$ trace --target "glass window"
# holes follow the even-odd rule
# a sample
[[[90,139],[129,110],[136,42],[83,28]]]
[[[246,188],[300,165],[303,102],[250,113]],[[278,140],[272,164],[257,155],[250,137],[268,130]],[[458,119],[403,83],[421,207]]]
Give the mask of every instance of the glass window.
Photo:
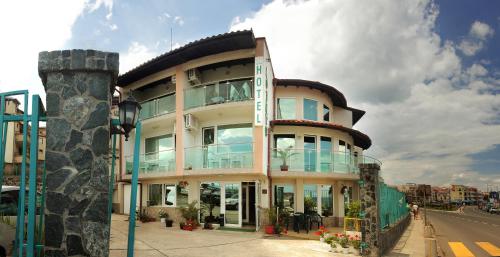
[[[294,98],[278,98],[277,101],[277,119],[296,119],[296,99]]]
[[[344,153],[346,152],[346,143],[344,141],[340,140],[339,141],[339,152]]]
[[[322,185],[321,188],[321,215],[326,217],[334,215],[333,214],[333,189],[331,185]]]
[[[311,184],[305,184],[304,187],[304,209],[305,213],[316,212],[317,210],[317,189],[318,191],[317,185]]]
[[[175,206],[176,202],[176,185],[165,185],[165,188],[164,205],[169,206]]]
[[[253,141],[253,131],[252,124],[237,124],[235,125],[226,125],[217,127],[217,143],[219,146],[219,152],[251,152],[251,145]]]
[[[274,199],[275,205],[280,207],[280,208],[285,210],[288,212],[293,213],[295,209],[294,204],[294,189],[293,185],[287,185],[275,185],[274,190],[275,190]]]
[[[309,99],[304,99],[303,105],[304,119],[309,120],[314,120],[314,121],[318,120],[317,101]]]
[[[328,106],[324,105],[323,106],[323,120],[326,121],[330,121],[330,108]]]
[[[176,192],[177,203],[177,207],[184,207],[188,205],[188,187],[186,186],[177,185],[176,189],[177,193]]]
[[[213,182],[208,182],[206,183],[201,183],[200,190],[200,222],[203,223],[206,221],[209,222],[215,222],[217,217],[218,218],[220,214],[221,200],[221,187],[219,183]]]
[[[149,206],[158,206],[162,205],[162,185],[158,184],[149,184],[148,187],[148,192]]]
[[[291,134],[288,134],[284,135],[275,135],[274,138],[274,142],[275,148],[279,149],[294,148],[295,148],[295,135]]]

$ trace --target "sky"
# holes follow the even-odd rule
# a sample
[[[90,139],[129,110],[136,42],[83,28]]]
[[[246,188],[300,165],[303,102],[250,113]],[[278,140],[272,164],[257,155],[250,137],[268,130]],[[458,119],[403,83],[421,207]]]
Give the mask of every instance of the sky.
[[[372,137],[373,146],[365,153],[383,161],[382,173],[386,183],[399,184],[408,182],[428,183],[438,186],[453,184],[465,184],[485,189],[487,184],[500,185],[500,1],[474,0],[384,0],[328,1],[272,0],[154,1],[106,0],[64,0],[26,1],[21,0],[0,2],[0,91],[27,89],[44,97],[43,87],[38,77],[37,64],[38,52],[57,49],[90,48],[120,53],[120,74],[158,55],[200,38],[241,29],[253,29],[256,36],[266,37],[271,54],[274,70],[278,78],[300,78],[320,81],[335,87],[344,93],[350,106],[366,110],[366,114],[354,127]]]

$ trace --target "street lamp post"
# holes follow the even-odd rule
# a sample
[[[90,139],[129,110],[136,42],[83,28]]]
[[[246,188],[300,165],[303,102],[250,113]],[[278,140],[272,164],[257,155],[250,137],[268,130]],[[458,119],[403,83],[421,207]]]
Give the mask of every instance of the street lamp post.
[[[133,166],[131,184],[130,209],[128,236],[127,255],[129,257],[134,257],[135,228],[136,224],[136,209],[137,195],[138,177],[139,161],[140,145],[141,123],[139,120],[139,116],[141,108],[140,104],[135,100],[131,94],[130,94],[128,98],[118,104],[119,110],[119,126],[115,127],[114,134],[124,134],[125,138],[128,142],[129,134],[135,127],[135,136],[133,160]],[[116,142],[113,139],[113,144]],[[114,174],[114,169],[111,173]],[[112,190],[111,185],[109,190]]]

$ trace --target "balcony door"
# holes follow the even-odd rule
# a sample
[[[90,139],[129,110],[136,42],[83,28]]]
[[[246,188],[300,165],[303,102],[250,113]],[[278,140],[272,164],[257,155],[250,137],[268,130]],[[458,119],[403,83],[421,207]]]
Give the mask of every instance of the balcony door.
[[[213,157],[214,153],[215,145],[215,127],[206,127],[208,128],[203,128],[203,133],[202,131],[203,139],[203,144],[202,148],[203,156],[203,168],[214,168],[215,162]]]
[[[317,156],[316,152],[316,137],[314,136],[304,136],[304,171],[308,172],[312,172],[316,171],[316,160]]]

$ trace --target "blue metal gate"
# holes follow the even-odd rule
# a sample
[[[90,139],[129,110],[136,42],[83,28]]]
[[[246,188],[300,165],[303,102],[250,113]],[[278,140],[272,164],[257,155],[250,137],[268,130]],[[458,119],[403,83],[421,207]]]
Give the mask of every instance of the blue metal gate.
[[[21,171],[19,175],[19,188],[16,225],[16,232],[13,252],[13,256],[26,256],[31,257],[40,254],[43,247],[43,231],[44,225],[43,216],[39,211],[44,209],[45,185],[45,166],[43,166],[41,199],[40,200],[41,206],[37,207],[37,182],[38,140],[39,122],[47,120],[45,110],[38,94],[32,96],[32,103],[31,114],[29,114],[29,94],[27,90],[21,90],[12,92],[0,93],[0,140],[1,138],[0,150],[0,189],[1,193],[4,182],[5,154],[8,129],[8,122],[22,122],[23,129],[22,154]],[[22,97],[24,110],[22,114],[5,114],[8,97]],[[29,160],[27,160],[28,142],[28,133],[30,133]],[[29,188],[26,187],[26,180],[28,177]],[[37,208],[39,216],[37,220]]]

